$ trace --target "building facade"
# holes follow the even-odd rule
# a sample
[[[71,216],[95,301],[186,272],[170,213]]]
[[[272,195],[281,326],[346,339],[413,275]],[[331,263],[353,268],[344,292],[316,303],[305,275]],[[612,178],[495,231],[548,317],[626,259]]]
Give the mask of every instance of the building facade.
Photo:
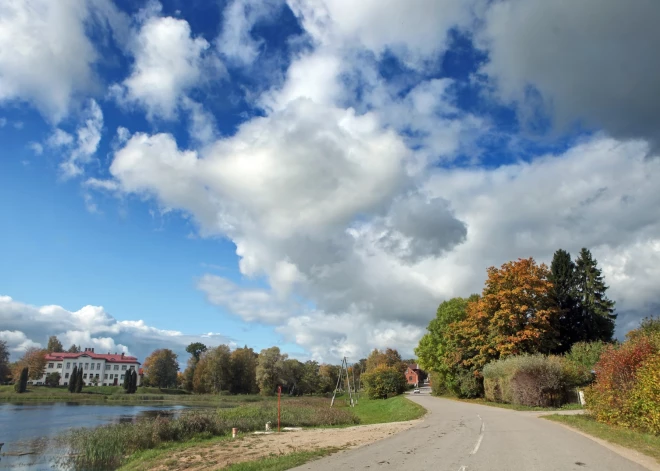
[[[422,373],[417,364],[412,364],[407,367],[405,374],[407,383],[416,387],[420,385],[422,377]]]
[[[54,352],[46,355],[46,364],[45,373],[42,378],[28,382],[35,385],[45,384],[46,377],[50,374],[56,372],[60,374],[60,385],[68,385],[74,367],[83,368],[83,380],[86,385],[118,386],[123,384],[125,374],[129,369],[140,373],[140,362],[134,357],[116,353],[99,354],[94,352],[94,348],[85,348],[83,352],[75,353],[62,352],[58,353]],[[138,387],[142,382],[142,375],[138,374]]]

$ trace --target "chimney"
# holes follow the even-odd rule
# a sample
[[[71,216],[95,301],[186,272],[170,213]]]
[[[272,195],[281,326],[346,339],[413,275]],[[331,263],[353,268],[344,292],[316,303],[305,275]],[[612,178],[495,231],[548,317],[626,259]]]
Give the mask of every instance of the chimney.
[[[123,360],[125,353],[122,352],[121,356]]]
[[[91,348],[91,352],[94,353],[94,348]]]

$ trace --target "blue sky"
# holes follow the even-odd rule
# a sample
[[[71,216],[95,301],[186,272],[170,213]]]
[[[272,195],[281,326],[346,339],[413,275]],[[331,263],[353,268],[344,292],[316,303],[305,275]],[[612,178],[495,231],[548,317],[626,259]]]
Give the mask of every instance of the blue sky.
[[[66,0],[56,5],[46,0],[0,0],[0,169],[0,244],[4,269],[0,271],[0,335],[16,354],[56,333],[64,342],[143,355],[165,345],[181,353],[190,340],[263,348],[276,344],[293,356],[333,362],[344,355],[357,359],[373,348],[395,347],[409,356],[440,301],[481,291],[486,268],[523,256],[549,263],[555,249],[593,249],[618,304],[620,336],[657,307],[660,252],[660,196],[654,186],[660,171],[656,157],[660,116],[655,88],[660,75],[660,60],[642,52],[660,40],[656,27],[660,8],[650,2],[628,7],[615,0],[586,0],[576,5],[529,0],[362,1],[358,6],[347,0],[232,0],[225,2]]]

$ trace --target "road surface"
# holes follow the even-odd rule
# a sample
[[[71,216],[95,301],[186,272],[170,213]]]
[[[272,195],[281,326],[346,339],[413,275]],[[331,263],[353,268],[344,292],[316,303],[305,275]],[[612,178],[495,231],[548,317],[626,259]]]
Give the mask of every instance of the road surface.
[[[414,401],[425,407],[429,412],[424,421],[412,428],[388,438],[363,447],[338,453],[294,469],[319,471],[378,470],[496,471],[565,471],[569,470],[620,471],[644,471],[648,470],[586,437],[557,424],[526,413],[432,397],[426,394],[408,396]]]

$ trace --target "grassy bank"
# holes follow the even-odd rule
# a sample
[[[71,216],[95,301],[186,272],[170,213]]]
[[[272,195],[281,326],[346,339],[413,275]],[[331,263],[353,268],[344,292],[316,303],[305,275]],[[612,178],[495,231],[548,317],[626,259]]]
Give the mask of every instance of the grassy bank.
[[[572,410],[580,410],[584,408],[579,404],[566,404],[558,408],[544,407],[534,407],[516,404],[501,403],[489,401],[481,398],[469,399],[458,398],[454,396],[439,396],[446,399],[448,399],[468,403],[488,406],[501,408],[520,411],[549,411]]]
[[[565,424],[593,436],[624,447],[632,449],[651,457],[660,462],[660,436],[642,433],[634,430],[612,426],[598,422],[591,416],[586,414],[582,415],[560,415],[556,414],[544,416],[542,418]]]
[[[290,469],[331,454],[339,450],[335,448],[323,448],[318,450],[297,452],[264,458],[258,460],[240,463],[224,468],[225,471],[282,471]]]
[[[329,408],[330,400],[325,398],[294,398],[282,403],[282,426],[295,425],[308,427],[348,426],[358,424],[372,424],[413,420],[421,417],[425,413],[425,409],[400,395],[386,400],[370,400],[362,397],[355,408],[348,407],[345,400],[338,398],[333,409]],[[210,446],[233,446],[226,442],[227,436],[209,438],[205,439],[198,436],[184,442],[162,442],[154,449],[136,452],[126,459],[121,471],[134,471],[148,469],[161,465],[170,469],[179,469],[179,463],[171,458],[173,453],[184,451],[196,452]],[[320,454],[298,452],[242,464],[229,468],[233,470],[288,469],[335,450],[317,450]],[[256,427],[261,430],[267,419],[261,414],[259,405],[239,408],[220,412],[225,417],[258,417]],[[276,414],[272,422],[276,424]],[[307,407],[304,412],[300,406]],[[345,419],[347,413],[350,419]],[[273,406],[272,412],[276,413]],[[338,416],[343,420],[337,420]]]

